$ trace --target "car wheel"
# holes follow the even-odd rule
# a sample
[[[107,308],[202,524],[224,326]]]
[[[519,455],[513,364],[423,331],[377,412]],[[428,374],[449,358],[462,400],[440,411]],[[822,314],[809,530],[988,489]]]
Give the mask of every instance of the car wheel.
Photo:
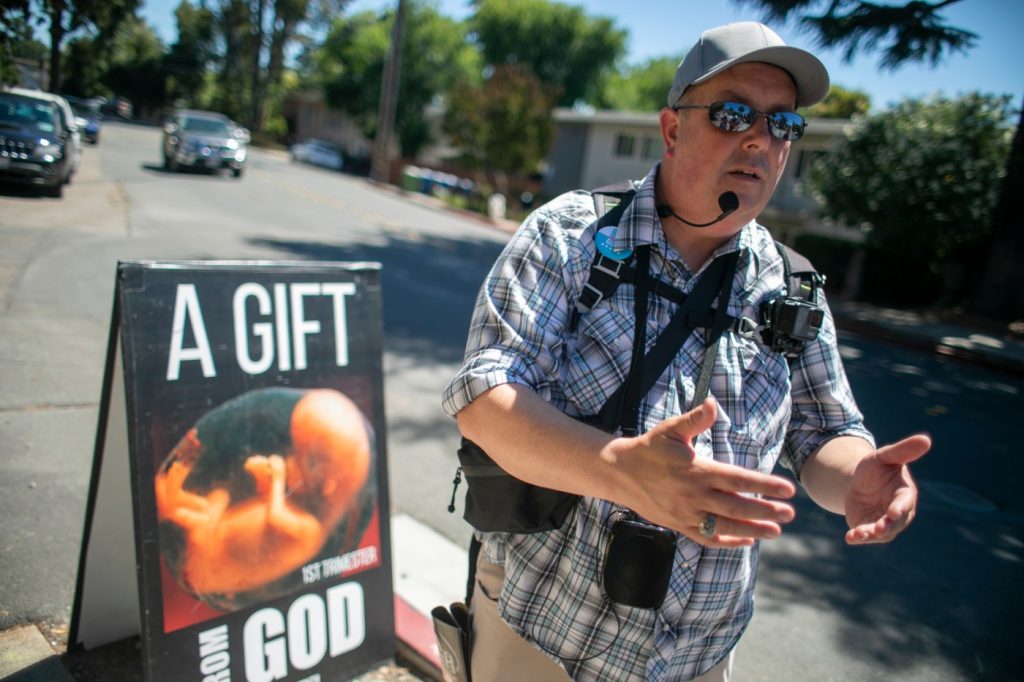
[[[44,195],[53,198],[62,198],[64,185],[65,183],[62,181],[58,181],[55,185],[51,186],[45,187],[44,191]]]
[[[240,168],[235,168],[231,169],[233,177],[235,178],[239,178],[243,175],[243,170]]]
[[[179,165],[177,161],[174,157],[169,157],[166,161],[167,169],[172,172],[177,172],[179,168]]]

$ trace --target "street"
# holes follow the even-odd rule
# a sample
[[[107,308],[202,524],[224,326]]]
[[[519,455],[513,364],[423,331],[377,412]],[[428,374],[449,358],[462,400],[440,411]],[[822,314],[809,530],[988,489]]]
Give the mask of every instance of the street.
[[[457,429],[440,410],[440,391],[459,364],[476,289],[509,235],[483,222],[442,210],[351,176],[291,163],[285,154],[253,149],[245,176],[168,173],[160,168],[159,129],[110,122],[100,145],[84,149],[81,169],[61,200],[38,198],[26,190],[0,186],[0,443],[4,468],[0,481],[0,631],[21,623],[39,623],[59,638],[70,619],[117,259],[228,259],[376,261],[382,263],[385,391],[392,512],[410,515],[465,548],[470,531],[459,515],[446,512],[456,465]],[[1024,550],[1024,503],[1014,488],[1024,472],[1018,445],[1024,438],[1024,380],[845,333],[840,338],[848,374],[868,424],[882,444],[919,431],[933,435],[934,449],[913,470],[922,490],[917,520],[907,533],[889,546],[850,548],[843,545],[844,520],[820,511],[803,495],[797,503],[797,519],[778,540],[764,544],[754,620],[736,652],[735,680],[1024,680],[1024,658],[1017,643],[1024,592],[1019,586]]]

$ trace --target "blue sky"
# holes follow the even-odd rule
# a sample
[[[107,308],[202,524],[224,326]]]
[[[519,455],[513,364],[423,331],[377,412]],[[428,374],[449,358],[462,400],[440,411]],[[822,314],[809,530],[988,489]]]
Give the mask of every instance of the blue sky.
[[[877,58],[863,54],[850,64],[842,64],[841,53],[825,52],[815,47],[811,35],[805,35],[788,26],[772,26],[786,42],[815,52],[829,70],[833,83],[869,93],[875,110],[908,97],[922,97],[937,91],[952,97],[967,91],[1012,95],[1015,105],[1024,97],[1024,57],[1019,45],[1024,18],[1024,0],[962,0],[943,11],[949,24],[978,34],[977,46],[965,55],[954,55],[934,69],[921,65],[908,65],[894,73],[877,71]],[[582,6],[588,15],[611,17],[617,27],[629,31],[628,62],[637,63],[650,58],[682,53],[707,28],[734,21],[759,18],[750,11],[742,11],[730,0],[561,0]],[[140,14],[166,42],[172,42],[176,34],[173,12],[181,0],[144,0]],[[468,0],[432,0],[441,12],[455,18],[466,18],[472,9]],[[396,0],[354,0],[346,11],[376,10],[397,4]]]

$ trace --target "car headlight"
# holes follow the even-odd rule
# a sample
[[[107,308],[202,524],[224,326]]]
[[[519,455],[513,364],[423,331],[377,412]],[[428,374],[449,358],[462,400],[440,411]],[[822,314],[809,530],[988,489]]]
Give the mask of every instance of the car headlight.
[[[61,149],[57,145],[53,144],[47,139],[40,139],[35,146],[31,153],[32,159],[36,161],[41,161],[45,163],[53,163],[62,157]]]
[[[239,146],[238,140],[230,139],[225,142],[225,147],[231,150],[236,150]]]
[[[240,162],[244,162],[246,158],[247,154],[247,148],[243,147],[235,151],[234,157],[236,161]]]

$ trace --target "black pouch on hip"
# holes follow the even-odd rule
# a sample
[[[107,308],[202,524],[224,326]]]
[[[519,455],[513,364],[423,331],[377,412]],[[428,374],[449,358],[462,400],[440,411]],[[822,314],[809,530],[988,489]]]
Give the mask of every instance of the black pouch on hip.
[[[464,517],[476,530],[489,532],[539,533],[560,528],[578,501],[578,496],[526,483],[501,469],[484,450],[468,439],[463,438],[458,453],[461,470],[467,482]]]

